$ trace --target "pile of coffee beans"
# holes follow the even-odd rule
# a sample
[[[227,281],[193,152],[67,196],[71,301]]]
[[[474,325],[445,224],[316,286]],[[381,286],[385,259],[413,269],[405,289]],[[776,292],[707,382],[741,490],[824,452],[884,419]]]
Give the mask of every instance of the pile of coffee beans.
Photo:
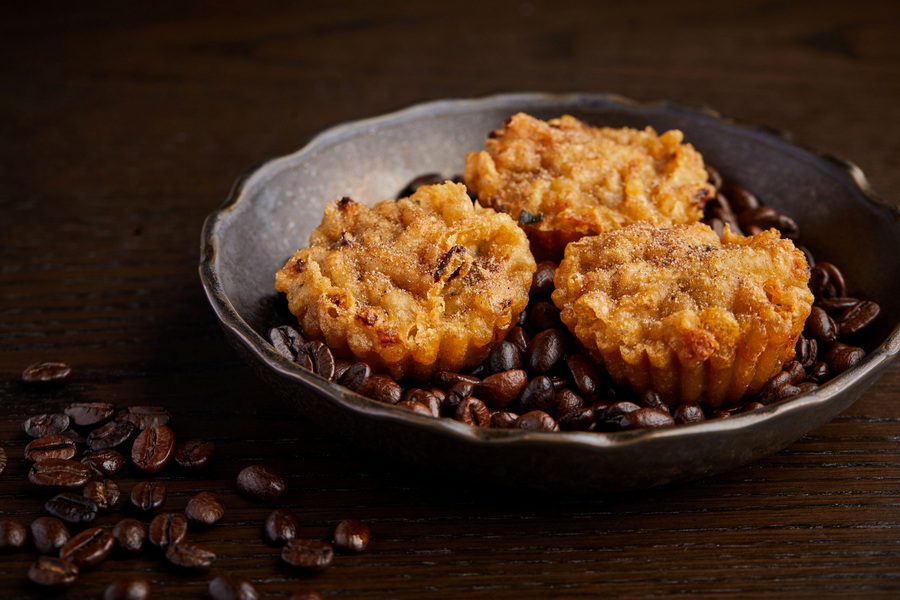
[[[96,567],[117,551],[126,556],[155,551],[169,566],[188,572],[204,574],[214,568],[216,553],[187,539],[190,527],[207,529],[219,522],[227,513],[222,496],[205,490],[192,496],[182,512],[166,512],[167,492],[166,482],[151,478],[173,465],[194,474],[209,465],[217,449],[212,441],[196,438],[179,441],[169,425],[171,414],[161,406],[132,406],[118,411],[112,404],[100,402],[72,402],[60,412],[35,415],[25,420],[21,428],[32,439],[25,447],[23,459],[31,464],[26,478],[37,493],[48,497],[43,506],[46,515],[36,518],[28,526],[16,517],[0,517],[0,553],[24,550],[29,539],[38,556],[28,571],[28,578],[41,587],[58,589],[73,585],[83,570]],[[264,541],[281,546],[281,561],[303,573],[319,573],[331,566],[335,551],[350,554],[361,552],[369,545],[370,531],[365,522],[349,519],[338,524],[329,542],[300,538],[300,518],[292,511],[282,508],[274,511],[264,523]],[[278,470],[255,464],[242,470],[236,477],[236,491],[253,501],[274,502],[284,494],[287,485]],[[259,598],[259,593],[251,581],[232,574],[211,579],[207,590],[213,599]],[[71,376],[73,370],[63,363],[41,363],[27,367],[21,379],[31,386],[63,385]],[[150,582],[140,577],[125,577],[111,584],[104,594],[105,600],[150,598]],[[130,510],[111,529],[93,524],[99,514]],[[126,495],[115,477],[127,470],[141,478]],[[290,597],[296,600],[315,600],[322,597],[313,590],[301,590]],[[0,446],[0,476],[8,463],[7,452]]]
[[[796,356],[757,393],[731,405],[715,407],[688,403],[669,407],[654,391],[638,394],[613,384],[606,372],[586,355],[560,319],[560,311],[551,300],[556,263],[539,262],[531,287],[529,304],[504,340],[496,344],[482,364],[463,373],[437,372],[427,384],[399,381],[373,371],[368,364],[335,357],[321,341],[307,341],[300,332],[287,324],[270,329],[267,336],[277,351],[302,367],[364,396],[427,416],[448,418],[479,427],[549,431],[569,430],[607,432],[664,427],[726,418],[813,390],[827,380],[859,364],[867,353],[856,344],[881,314],[878,303],[849,296],[844,276],[834,264],[816,261],[809,250],[800,245],[812,269],[810,286],[816,301],[796,348]],[[773,227],[792,240],[799,239],[800,229],[795,221],[763,203],[743,186],[725,183],[714,168],[707,168],[717,194],[705,206],[704,221],[721,235],[726,224],[737,234],[752,235]],[[408,196],[419,186],[445,180],[437,174],[426,174],[411,181],[397,197]]]

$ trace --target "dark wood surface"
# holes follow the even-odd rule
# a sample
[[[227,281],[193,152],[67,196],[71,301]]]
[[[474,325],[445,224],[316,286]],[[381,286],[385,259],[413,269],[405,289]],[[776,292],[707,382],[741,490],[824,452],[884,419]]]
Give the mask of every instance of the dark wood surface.
[[[440,476],[440,464],[454,457],[436,455],[434,475],[411,474],[332,437],[280,402],[228,348],[197,281],[201,221],[223,200],[236,176],[267,157],[291,151],[329,125],[432,99],[531,90],[615,92],[641,100],[671,99],[793,131],[800,140],[858,163],[881,194],[895,203],[900,185],[900,6],[895,2],[485,2],[464,2],[287,2],[17,3],[6,7],[0,25],[0,286],[0,441],[11,461],[0,483],[0,513],[30,521],[41,514],[43,500],[25,485],[23,418],[79,400],[167,406],[177,435],[206,437],[218,443],[218,460],[198,479],[171,468],[159,476],[171,486],[167,509],[181,510],[192,495],[205,489],[223,493],[228,510],[221,524],[189,536],[215,550],[220,558],[210,575],[186,575],[166,569],[155,555],[111,559],[83,575],[64,597],[98,597],[110,582],[128,573],[146,577],[160,598],[203,598],[209,577],[230,572],[252,578],[264,597],[285,597],[294,589],[315,588],[326,598],[516,598],[702,596],[717,597],[900,597],[900,363],[896,365],[850,410],[773,457],[704,481],[615,496],[550,498],[495,490]],[[278,550],[261,542],[261,523],[272,507],[239,498],[233,482],[239,469],[265,463],[285,472],[290,491],[277,505],[297,510],[307,537],[327,537],[340,519],[355,517],[371,523],[374,539],[367,553],[339,557],[323,575],[306,578],[278,565]],[[72,382],[60,389],[36,392],[17,381],[24,366],[42,359],[64,360],[76,368]],[[36,555],[30,550],[0,557],[0,597],[39,597],[24,575]],[[120,483],[127,492],[140,477],[127,471]]]

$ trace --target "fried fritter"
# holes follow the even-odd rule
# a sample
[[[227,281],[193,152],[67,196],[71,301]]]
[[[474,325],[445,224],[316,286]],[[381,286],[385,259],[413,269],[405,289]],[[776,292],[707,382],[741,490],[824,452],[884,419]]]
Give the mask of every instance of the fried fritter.
[[[298,318],[305,336],[326,342],[336,354],[367,362],[373,369],[387,371],[394,378],[426,379],[436,370],[458,371],[481,362],[494,343],[504,337],[528,302],[528,292],[536,265],[524,233],[508,215],[474,204],[462,184],[447,183],[422,187],[407,199],[380,202],[371,208],[347,198],[326,206],[323,222],[311,233],[310,246],[294,254],[276,275],[275,290],[286,293],[290,311]]]

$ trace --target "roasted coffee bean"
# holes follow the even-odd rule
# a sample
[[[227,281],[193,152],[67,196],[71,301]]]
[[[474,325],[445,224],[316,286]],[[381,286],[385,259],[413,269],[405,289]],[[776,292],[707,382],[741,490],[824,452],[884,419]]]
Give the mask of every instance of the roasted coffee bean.
[[[135,438],[132,448],[131,457],[134,464],[138,469],[146,473],[156,473],[163,469],[168,463],[174,451],[175,439],[173,431],[166,425],[148,428],[144,430]]]
[[[299,349],[305,342],[303,336],[295,329],[286,325],[269,329],[268,337],[274,348],[283,356],[289,360],[293,361],[297,355]]]
[[[136,428],[134,423],[130,421],[120,420],[113,420],[90,432],[86,439],[86,443],[89,449],[94,451],[118,447],[130,439]]]
[[[515,408],[521,414],[532,411],[538,411],[549,412],[553,410],[553,405],[555,392],[552,380],[546,376],[542,375],[536,377],[529,381],[522,391],[519,397],[516,401]]]
[[[415,193],[419,187],[444,183],[447,178],[443,177],[440,173],[428,173],[417,176],[399,191],[396,197],[397,200],[408,197]]]
[[[420,388],[411,388],[404,396],[404,400],[397,405],[417,413],[424,414],[413,404],[418,404],[425,407],[428,411],[427,416],[439,417],[441,410],[441,403],[437,396],[428,391],[423,390]]]
[[[722,188],[723,182],[722,177],[716,169],[711,166],[707,164],[705,167],[708,174],[708,180],[711,185],[718,191]]]
[[[764,230],[757,225],[748,225],[744,230],[744,235],[749,236],[754,236],[762,232]]]
[[[830,367],[824,362],[818,361],[811,365],[807,371],[807,377],[811,382],[821,383],[830,378],[831,374]]]
[[[86,441],[84,437],[80,433],[73,429],[69,429],[61,433],[61,435],[65,435],[71,439],[77,444],[83,445]]]
[[[90,473],[87,467],[76,460],[51,458],[38,461],[34,463],[28,473],[28,480],[36,489],[50,491],[59,491],[76,490],[84,487],[90,479]]]
[[[816,304],[825,310],[830,314],[834,316],[839,315],[848,309],[858,304],[861,300],[854,297],[832,297],[828,298],[816,299]]]
[[[49,514],[62,520],[68,523],[77,524],[91,523],[97,516],[98,508],[92,500],[81,495],[70,493],[63,493],[55,496],[45,503],[45,509]]]
[[[334,381],[339,381],[343,375],[354,363],[348,360],[336,358],[335,361],[335,370]]]
[[[591,360],[581,354],[575,353],[566,357],[565,361],[572,379],[579,392],[584,396],[588,397],[594,394],[598,387],[600,378],[596,367]]]
[[[59,434],[56,435],[50,435],[35,439],[28,443],[25,448],[25,458],[30,461],[35,462],[48,459],[73,459],[77,453],[76,443],[66,436]]]
[[[529,310],[528,323],[535,331],[541,331],[553,328],[560,328],[563,326],[560,318],[560,311],[552,302],[546,301],[541,301],[533,304]]]
[[[522,365],[522,358],[521,353],[517,347],[510,342],[504,340],[499,342],[492,347],[487,358],[487,368],[490,373],[494,374],[516,369],[521,369]]]
[[[112,418],[115,412],[113,405],[108,403],[100,402],[75,402],[67,406],[64,411],[70,418],[73,425],[81,427],[86,427],[99,425],[107,421]]]
[[[553,412],[551,413],[560,417],[583,410],[585,407],[585,401],[577,392],[567,388],[555,392],[553,403]]]
[[[671,413],[668,406],[657,392],[653,390],[649,390],[639,395],[638,400],[638,404],[643,407],[654,408],[667,413]]]
[[[72,369],[68,364],[61,362],[40,362],[29,365],[23,372],[21,378],[24,383],[31,385],[49,386],[62,384],[68,381],[72,375]]]
[[[815,258],[810,250],[806,247],[795,242],[795,247],[803,252],[807,261],[809,267],[811,268],[815,266],[816,262]]]
[[[29,569],[28,573],[28,577],[33,583],[50,588],[62,588],[70,585],[75,582],[79,574],[79,570],[77,566],[70,562],[57,557],[45,556],[39,556]]]
[[[338,380],[339,384],[353,391],[364,395],[372,375],[371,367],[367,363],[357,362],[348,368]]]
[[[713,230],[719,238],[724,237],[725,223],[722,219],[716,218],[711,218],[703,220]],[[731,229],[734,231],[734,228]]]
[[[446,394],[441,408],[443,416],[451,417],[453,416],[460,402],[466,398],[470,397],[474,391],[474,384],[467,382],[459,382],[450,388]]]
[[[869,301],[861,301],[844,312],[838,317],[837,322],[841,335],[849,335],[857,333],[866,329],[879,317],[881,311],[880,307],[877,303]]]
[[[789,398],[797,395],[801,393],[801,390],[796,386],[789,383],[784,383],[767,394],[766,396],[762,397],[762,401],[764,404],[768,404]]]
[[[98,506],[98,511],[103,512],[111,510],[119,504],[121,494],[118,484],[112,479],[90,481],[85,487],[83,491],[83,495],[93,501]]]
[[[305,352],[301,349],[295,357],[294,362],[296,364],[302,368],[312,372],[314,371],[314,366],[312,360],[312,358],[308,352]]]
[[[757,394],[761,398],[765,398],[773,394],[779,387],[792,383],[792,373],[782,370],[777,373],[764,383]]]
[[[85,530],[72,537],[60,550],[60,558],[68,561],[83,569],[93,567],[107,558],[113,549],[114,539],[111,533],[102,527],[93,527]]]
[[[804,367],[796,360],[791,360],[783,365],[782,370],[788,374],[788,382],[792,384],[797,384],[805,380],[806,374]]]
[[[340,522],[336,527],[333,538],[333,545],[334,549],[340,552],[355,554],[361,553],[367,548],[370,541],[371,532],[369,526],[360,520],[354,519],[347,519]]]
[[[10,552],[22,549],[26,544],[28,535],[28,531],[22,521],[17,518],[11,517],[0,518],[0,552]]]
[[[529,292],[531,296],[549,296],[555,288],[554,283],[554,278],[557,265],[549,261],[542,261],[537,264],[537,269],[533,276],[531,287]]]
[[[803,368],[807,368],[813,364],[817,359],[818,349],[818,343],[814,338],[810,339],[803,336],[800,336],[795,346],[795,359],[800,363]]]
[[[863,349],[838,342],[835,342],[825,355],[824,360],[828,366],[830,373],[836,375],[848,370],[858,365],[866,355]]]
[[[214,442],[198,438],[193,438],[177,444],[174,449],[173,458],[174,462],[180,467],[189,471],[198,471],[203,469],[210,463],[216,452],[216,446]]]
[[[284,562],[302,571],[313,573],[325,571],[331,565],[333,558],[333,549],[331,545],[325,542],[314,540],[294,538],[288,541],[282,549],[281,557]]]
[[[125,458],[121,453],[113,449],[105,449],[87,453],[81,458],[80,462],[86,466],[92,473],[92,477],[97,478],[111,477],[117,474],[125,466]]]
[[[142,552],[147,534],[147,528],[142,522],[132,518],[125,518],[116,523],[112,530],[112,534],[117,543],[119,548],[124,552],[130,554],[136,554]]]
[[[237,488],[240,493],[251,500],[270,501],[275,500],[285,493],[286,489],[285,480],[279,472],[272,468],[260,465],[253,465],[243,469],[237,476]]]
[[[323,600],[322,596],[317,592],[313,590],[302,590],[295,592],[290,596],[289,600]]]
[[[506,411],[491,411],[490,414],[492,428],[503,429],[510,429],[515,428],[515,423],[519,416],[517,413]]]
[[[519,351],[520,353],[524,355],[530,343],[530,339],[524,328],[520,326],[514,326],[507,334],[505,341],[512,343]]]
[[[118,420],[132,422],[139,432],[152,427],[167,425],[171,418],[171,413],[163,407],[157,406],[132,406],[118,412],[115,417]]]
[[[142,511],[147,512],[155,510],[161,507],[165,504],[167,497],[167,489],[166,484],[160,481],[140,481],[132,488],[131,497],[131,501],[133,506]]]
[[[804,326],[804,335],[825,342],[831,342],[836,339],[838,332],[838,328],[833,319],[821,308],[817,306],[813,306]]]
[[[24,420],[23,429],[26,434],[33,438],[38,438],[53,435],[60,434],[67,430],[71,421],[69,416],[63,413],[40,414]]]
[[[772,226],[768,224],[774,219],[779,215],[771,206],[760,205],[755,208],[736,211],[739,225],[746,231],[752,226],[756,226],[762,229],[767,229]]]
[[[375,374],[371,376],[367,387],[366,396],[383,403],[395,405],[402,399],[403,391],[402,387],[394,380],[387,375],[379,374]]]
[[[216,523],[224,516],[225,508],[223,499],[217,494],[210,492],[202,492],[190,499],[184,510],[184,514],[190,522],[198,524],[202,526],[210,526]]]
[[[286,509],[277,509],[271,513],[267,518],[264,525],[264,536],[267,541],[273,544],[281,545],[298,535],[301,523],[299,518],[293,511]]]
[[[684,424],[699,423],[705,421],[705,416],[703,410],[698,404],[690,403],[682,403],[675,408],[672,415],[675,423],[678,424]]]
[[[545,329],[534,336],[526,354],[525,366],[528,371],[536,375],[547,375],[559,361],[563,358],[565,349],[565,337],[563,332],[560,328]]]
[[[628,401],[620,401],[611,405],[602,412],[602,418],[598,413],[598,424],[608,425],[617,428],[621,428],[620,424],[624,416],[641,408],[639,405]]]
[[[765,406],[762,402],[750,402],[744,406],[740,412],[745,413],[750,412],[754,412],[763,409]]]
[[[846,283],[842,273],[834,263],[822,261],[817,265],[816,269],[822,269],[827,275],[827,284],[826,282],[823,297],[845,297],[847,293]]]
[[[187,532],[188,524],[187,518],[182,513],[160,513],[149,523],[147,539],[152,545],[164,550],[172,545],[179,544],[185,537]]]
[[[432,382],[443,389],[448,390],[454,385],[461,382],[466,382],[474,385],[480,382],[480,378],[473,376],[442,370],[438,370],[432,377]]]
[[[149,582],[139,577],[133,576],[129,576],[118,579],[108,586],[104,591],[103,600],[148,600],[151,596],[151,587]]]
[[[456,420],[469,425],[487,428],[491,428],[491,422],[490,411],[484,402],[474,397],[470,397],[461,401],[458,406],[454,417]]]
[[[557,420],[560,429],[570,431],[588,431],[595,421],[594,410],[590,407],[586,407],[580,410],[560,416]]]
[[[750,192],[742,186],[732,183],[722,186],[722,193],[729,201],[734,212],[737,213],[758,208],[761,204],[759,200]]]
[[[227,575],[217,577],[211,580],[208,585],[208,591],[209,595],[212,600],[256,600],[260,597],[257,590],[250,581],[242,577],[235,575]]]
[[[819,386],[815,383],[810,381],[807,381],[797,384],[798,389],[803,393],[815,391]]]
[[[618,427],[625,430],[655,428],[659,428],[671,426],[675,424],[673,417],[666,411],[655,408],[643,407],[637,410],[629,412],[623,414],[621,419],[618,420]]]
[[[210,570],[214,564],[216,557],[215,553],[201,546],[183,543],[170,545],[166,551],[165,556],[168,562],[173,565],[182,569],[194,572],[204,572]]]
[[[314,340],[306,343],[300,348],[300,352],[306,353],[310,358],[315,373],[326,379],[333,380],[335,373],[335,359],[329,347],[320,341]]]
[[[550,432],[559,431],[559,425],[551,415],[545,412],[537,410],[533,410],[522,414],[517,420],[515,424],[515,428],[526,430]]]
[[[59,518],[44,516],[36,518],[31,524],[30,527],[32,542],[35,549],[39,554],[47,554],[56,553],[70,538],[70,532],[64,523]]]
[[[510,405],[522,391],[528,382],[527,373],[519,368],[494,374],[487,377],[475,386],[472,393],[483,400],[489,406],[494,409],[502,409]]]

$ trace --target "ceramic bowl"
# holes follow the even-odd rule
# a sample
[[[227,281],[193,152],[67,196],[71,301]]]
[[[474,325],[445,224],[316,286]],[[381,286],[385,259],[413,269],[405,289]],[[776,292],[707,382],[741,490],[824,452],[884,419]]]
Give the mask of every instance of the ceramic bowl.
[[[325,131],[297,152],[266,162],[239,180],[224,205],[209,216],[203,229],[200,275],[209,300],[230,342],[257,373],[304,415],[365,451],[408,463],[412,471],[444,472],[522,489],[582,493],[632,490],[703,477],[730,469],[775,452],[828,421],[852,404],[879,376],[900,351],[900,211],[876,199],[860,170],[850,163],[796,146],[786,135],[727,119],[710,110],[686,108],[669,103],[637,103],[617,96],[589,94],[555,95],[535,93],[431,102],[382,116],[341,125]],[[485,136],[518,110],[546,119],[568,113],[597,126],[653,127],[660,132],[676,127],[727,180],[749,187],[764,201],[800,222],[803,242],[819,260],[834,262],[844,270],[854,295],[879,302],[884,312],[867,342],[869,354],[861,364],[809,393],[733,418],[665,429],[609,433],[569,432],[551,433],[473,428],[449,419],[433,419],[363,397],[304,370],[279,355],[265,339],[269,326],[295,322],[280,310],[273,288],[274,274],[294,251],[307,244],[310,231],[320,222],[324,205],[345,195],[369,204],[393,197],[413,177],[433,171],[449,176],[462,172],[465,152],[482,148]]]

